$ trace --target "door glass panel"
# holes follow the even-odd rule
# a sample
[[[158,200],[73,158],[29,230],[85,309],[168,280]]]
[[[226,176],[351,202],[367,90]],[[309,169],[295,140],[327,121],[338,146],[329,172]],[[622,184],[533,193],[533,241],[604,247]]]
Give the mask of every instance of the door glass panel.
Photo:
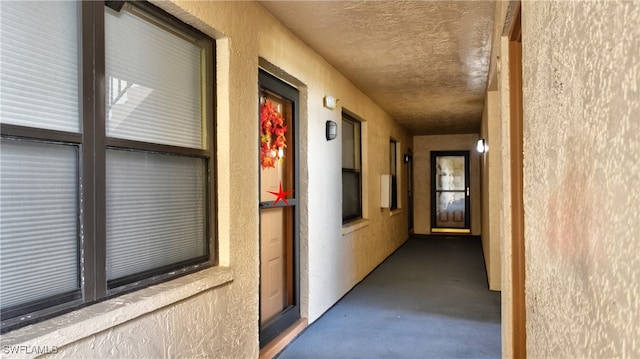
[[[438,192],[436,195],[437,206],[436,227],[465,228],[465,193],[455,192]]]
[[[260,202],[276,201],[278,197],[274,193],[278,193],[281,188],[283,193],[290,191],[284,198],[294,198],[293,163],[293,153],[294,153],[291,121],[292,117],[292,102],[268,91],[263,91],[261,98],[260,113],[260,145],[261,179]]]
[[[465,156],[442,156],[436,158],[436,190],[456,190],[465,191]]]

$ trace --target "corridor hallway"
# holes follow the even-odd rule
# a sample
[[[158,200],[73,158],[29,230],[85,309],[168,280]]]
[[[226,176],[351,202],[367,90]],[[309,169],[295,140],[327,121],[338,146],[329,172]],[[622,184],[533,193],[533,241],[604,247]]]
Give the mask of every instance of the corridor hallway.
[[[395,252],[280,353],[278,359],[347,358],[497,358],[501,357],[500,316],[500,292],[489,292],[479,237],[423,236],[414,236]]]

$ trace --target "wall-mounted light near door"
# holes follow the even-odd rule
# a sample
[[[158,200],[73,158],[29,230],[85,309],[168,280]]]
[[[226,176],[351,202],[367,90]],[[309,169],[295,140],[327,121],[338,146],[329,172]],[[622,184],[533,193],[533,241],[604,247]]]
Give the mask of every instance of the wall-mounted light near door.
[[[486,153],[488,150],[488,146],[485,140],[486,139],[482,139],[478,140],[476,148],[477,152],[482,153]]]
[[[330,121],[326,121],[326,137],[327,141],[334,140],[337,136],[337,126],[336,122]]]
[[[331,96],[328,95],[323,98],[323,106],[328,109],[332,110],[336,108],[338,100]]]

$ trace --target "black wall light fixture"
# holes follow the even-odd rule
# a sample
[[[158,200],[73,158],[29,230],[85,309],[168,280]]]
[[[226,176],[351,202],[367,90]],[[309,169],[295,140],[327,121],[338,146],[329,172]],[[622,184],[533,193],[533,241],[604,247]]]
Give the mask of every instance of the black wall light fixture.
[[[330,121],[326,121],[326,137],[327,141],[333,140],[337,137],[337,133],[338,131],[336,122]]]

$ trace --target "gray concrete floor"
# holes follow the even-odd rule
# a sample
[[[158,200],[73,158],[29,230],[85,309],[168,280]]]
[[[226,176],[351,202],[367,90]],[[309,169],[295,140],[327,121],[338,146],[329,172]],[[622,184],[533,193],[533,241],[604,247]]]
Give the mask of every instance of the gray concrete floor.
[[[479,237],[424,237],[412,237],[400,248],[307,329],[276,357],[280,359],[336,358],[501,358],[500,318],[500,292],[489,292],[480,241]]]

